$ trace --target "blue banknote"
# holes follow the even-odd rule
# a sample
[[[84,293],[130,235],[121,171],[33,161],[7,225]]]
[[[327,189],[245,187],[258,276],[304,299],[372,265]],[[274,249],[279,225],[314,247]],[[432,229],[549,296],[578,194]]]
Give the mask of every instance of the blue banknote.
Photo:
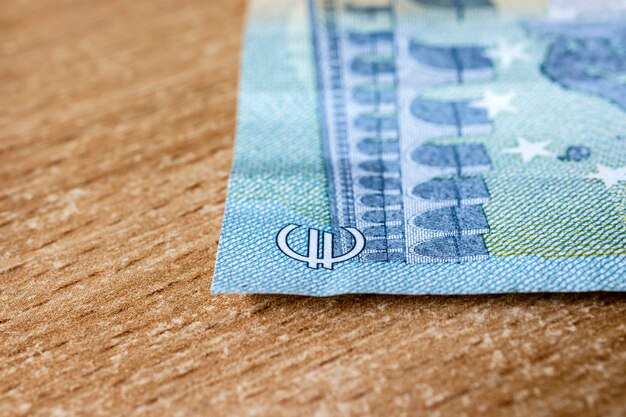
[[[240,86],[236,148],[212,288],[213,292],[278,293],[329,295],[344,293],[455,294],[556,291],[626,291],[626,2],[619,0],[369,0],[252,0],[246,31]]]

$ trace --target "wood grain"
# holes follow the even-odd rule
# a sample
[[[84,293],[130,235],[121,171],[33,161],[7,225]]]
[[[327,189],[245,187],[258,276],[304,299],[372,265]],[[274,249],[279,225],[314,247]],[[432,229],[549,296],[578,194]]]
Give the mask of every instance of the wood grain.
[[[517,295],[461,297],[348,296],[322,299],[282,296],[212,296],[210,288],[233,145],[239,49],[245,4],[240,0],[154,0],[150,1],[2,0],[0,7],[0,416],[366,416],[626,416],[626,300],[623,294]]]

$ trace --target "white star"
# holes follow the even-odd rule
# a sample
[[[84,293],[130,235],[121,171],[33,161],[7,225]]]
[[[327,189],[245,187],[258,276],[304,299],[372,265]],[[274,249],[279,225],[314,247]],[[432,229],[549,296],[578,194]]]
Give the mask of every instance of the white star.
[[[608,166],[602,165],[596,165],[597,173],[588,174],[585,178],[593,179],[597,179],[603,181],[606,187],[610,187],[619,183],[626,181],[626,166],[614,168]]]
[[[521,157],[524,163],[528,163],[536,157],[539,156],[551,156],[554,154],[544,148],[550,143],[549,141],[541,142],[530,142],[519,136],[518,141],[518,147],[506,149],[502,152],[510,154],[519,154]]]
[[[526,61],[528,58],[526,51],[527,46],[525,42],[521,42],[511,43],[506,41],[500,40],[495,47],[491,48],[486,51],[486,55],[491,58],[499,61],[503,69],[508,69],[514,61]]]
[[[555,21],[567,21],[576,19],[578,15],[578,11],[573,7],[552,6],[549,11],[548,16],[549,19]]]
[[[482,99],[471,102],[471,107],[480,108],[487,110],[488,116],[492,119],[502,112],[514,112],[518,109],[511,104],[511,102],[515,96],[515,92],[508,92],[503,94],[499,94],[489,89],[487,89]]]

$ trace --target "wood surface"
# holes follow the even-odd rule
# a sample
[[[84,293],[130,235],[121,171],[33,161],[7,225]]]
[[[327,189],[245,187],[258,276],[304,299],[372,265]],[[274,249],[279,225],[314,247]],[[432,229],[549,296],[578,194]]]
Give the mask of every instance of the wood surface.
[[[623,294],[519,295],[451,297],[347,296],[328,298],[252,295],[211,295],[210,288],[233,147],[238,64],[245,3],[241,0],[153,0],[149,1],[1,0],[0,15],[0,416],[518,416],[626,416],[626,299]]]

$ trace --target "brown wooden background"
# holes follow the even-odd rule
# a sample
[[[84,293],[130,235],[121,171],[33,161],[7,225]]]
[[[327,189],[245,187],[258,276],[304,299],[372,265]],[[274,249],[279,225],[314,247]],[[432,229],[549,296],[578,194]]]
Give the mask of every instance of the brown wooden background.
[[[626,298],[621,294],[435,297],[348,296],[323,299],[283,296],[211,296],[210,287],[233,145],[239,48],[244,9],[243,0],[101,0],[0,0],[0,416],[70,416],[218,416],[336,416],[353,415],[412,416],[626,416]]]

